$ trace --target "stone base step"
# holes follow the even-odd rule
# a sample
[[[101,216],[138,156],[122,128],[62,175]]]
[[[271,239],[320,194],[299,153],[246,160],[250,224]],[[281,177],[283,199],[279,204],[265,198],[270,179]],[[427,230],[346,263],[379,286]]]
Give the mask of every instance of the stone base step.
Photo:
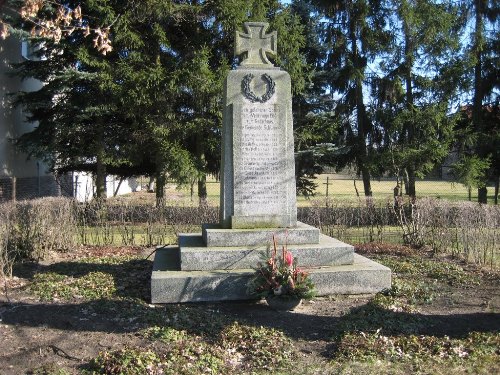
[[[266,246],[272,243],[274,235],[279,245],[285,244],[289,245],[294,244],[317,244],[319,241],[320,232],[318,228],[299,222],[297,222],[297,226],[289,228],[268,228],[246,229],[223,229],[217,224],[204,224],[202,227],[202,233],[205,244],[209,247],[217,247],[252,246]]]
[[[257,266],[258,262],[262,262],[269,258],[272,250],[269,242],[264,246],[213,247],[206,247],[201,234],[179,234],[180,261],[180,269],[184,271],[201,271],[216,270],[249,269]],[[298,260],[300,266],[305,267],[328,266],[353,264],[354,247],[344,243],[336,239],[320,234],[318,243],[312,244],[298,244],[288,245],[287,248]],[[282,246],[278,246],[278,257]]]
[[[252,299],[247,295],[247,283],[255,272],[251,269],[246,269],[226,271],[180,271],[180,260],[178,247],[170,246],[169,247],[159,248],[156,252],[151,280],[151,297],[152,303],[169,303]],[[344,294],[368,294],[378,292],[391,286],[391,273],[390,269],[359,255],[354,254],[354,263],[350,265],[312,268],[308,269],[311,278],[315,285],[319,295]]]

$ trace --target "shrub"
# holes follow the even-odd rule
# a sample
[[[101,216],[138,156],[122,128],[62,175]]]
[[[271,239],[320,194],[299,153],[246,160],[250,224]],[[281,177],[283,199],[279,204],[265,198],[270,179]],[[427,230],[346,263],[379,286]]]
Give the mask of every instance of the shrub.
[[[126,203],[100,202],[79,203],[66,198],[45,198],[37,200],[0,204],[0,275],[11,275],[13,262],[26,259],[40,260],[51,250],[67,250],[77,242],[84,245],[105,245],[116,244],[118,239],[122,245],[142,245],[151,246],[175,242],[174,236],[182,231],[192,231],[190,226],[218,222],[218,207],[205,205],[199,207],[135,205]],[[348,242],[383,241],[398,241],[414,246],[430,246],[435,253],[447,253],[470,262],[495,267],[499,261],[500,225],[500,207],[469,202],[452,202],[445,200],[429,198],[422,198],[414,200],[392,199],[386,201],[360,200],[350,201],[329,199],[313,202],[312,207],[298,207],[298,220],[320,228],[323,233]]]
[[[495,267],[499,261],[500,237],[500,207],[495,205],[483,205],[467,201],[457,202],[433,198],[421,198],[414,200],[400,198],[396,200],[382,201],[363,200],[353,201],[336,201],[332,199],[313,202],[312,207],[303,207],[298,210],[299,220],[320,228],[324,234],[353,242],[393,240],[395,233],[404,244],[417,247],[428,246],[436,253],[448,253],[456,257],[460,257],[467,261]],[[356,228],[357,237],[347,236]]]
[[[453,202],[431,198],[422,198],[414,201],[410,201],[405,204],[401,202],[399,207],[393,208],[402,229],[405,243],[416,246],[429,245],[435,253],[448,252],[455,256],[463,257],[467,262],[473,262],[484,265],[489,264],[493,267],[498,260],[500,244],[500,207],[484,205],[470,202]]]
[[[44,258],[49,251],[58,250],[66,251],[74,245],[75,222],[73,212],[73,201],[65,198],[43,198],[35,200],[6,203],[2,204],[0,208],[0,267],[2,275],[11,275],[13,263],[20,260],[39,260]]]

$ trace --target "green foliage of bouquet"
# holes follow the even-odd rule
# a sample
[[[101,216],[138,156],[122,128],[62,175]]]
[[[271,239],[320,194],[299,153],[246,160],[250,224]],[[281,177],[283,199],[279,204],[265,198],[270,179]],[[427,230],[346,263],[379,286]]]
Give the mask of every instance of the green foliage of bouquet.
[[[249,284],[248,291],[250,295],[262,298],[273,296],[278,296],[284,299],[298,298],[299,299],[310,299],[314,297],[315,293],[314,284],[310,279],[308,273],[298,267],[296,258],[287,250],[286,246],[282,246],[281,257],[278,257],[278,246],[275,238],[273,236],[273,250],[270,258],[264,262],[260,262],[253,278]]]

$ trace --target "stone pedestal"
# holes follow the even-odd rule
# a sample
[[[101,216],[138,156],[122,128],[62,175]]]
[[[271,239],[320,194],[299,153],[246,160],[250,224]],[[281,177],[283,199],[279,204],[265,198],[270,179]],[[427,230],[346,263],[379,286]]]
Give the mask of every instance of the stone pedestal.
[[[391,273],[389,269],[354,253],[353,247],[320,233],[318,229],[297,221],[290,77],[286,72],[274,67],[267,57],[276,53],[276,33],[265,34],[267,23],[250,22],[245,24],[247,33],[238,32],[236,38],[236,55],[246,54],[240,66],[229,73],[225,84],[223,117],[220,220],[218,224],[204,225],[201,233],[179,235],[178,245],[157,249],[151,282],[152,303],[165,303],[248,299],[247,284],[254,273],[253,268],[268,255],[274,236],[280,246],[286,245],[301,266],[308,270],[319,295],[335,294],[374,293],[391,286]]]
[[[235,230],[219,229],[208,226],[200,233],[179,235],[179,246],[160,247],[156,252],[151,283],[152,303],[167,303],[250,299],[247,293],[247,284],[254,273],[254,267],[267,256],[274,232],[270,229],[262,230]],[[353,247],[330,237],[319,234],[319,230],[299,222],[296,228],[288,230],[288,237],[293,243],[286,246],[298,260],[299,264],[309,272],[319,295],[340,294],[358,294],[375,293],[389,287],[391,283],[391,270],[364,257],[354,254]],[[276,228],[276,237],[283,239],[287,231]],[[305,239],[317,238],[317,242],[303,243]],[[207,246],[207,238],[217,245]],[[225,241],[231,246],[220,246]]]

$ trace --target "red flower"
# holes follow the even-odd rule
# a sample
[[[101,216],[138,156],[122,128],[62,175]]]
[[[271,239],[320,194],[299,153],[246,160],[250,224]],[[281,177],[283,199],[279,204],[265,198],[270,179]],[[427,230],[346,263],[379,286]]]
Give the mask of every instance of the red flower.
[[[289,266],[291,266],[293,263],[293,256],[289,251],[285,251],[285,255],[284,257],[285,263]]]

